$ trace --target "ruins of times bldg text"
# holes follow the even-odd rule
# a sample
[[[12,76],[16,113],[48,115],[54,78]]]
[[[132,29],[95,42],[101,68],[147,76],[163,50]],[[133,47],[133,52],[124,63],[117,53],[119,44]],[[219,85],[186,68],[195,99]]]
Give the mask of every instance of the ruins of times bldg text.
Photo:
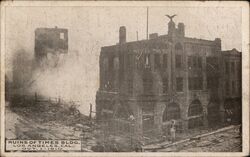
[[[97,120],[121,119],[125,120],[132,116],[135,122],[135,127],[137,132],[142,133],[152,130],[154,132],[161,133],[168,128],[172,120],[176,120],[177,130],[183,130],[190,129],[202,126],[206,127],[223,123],[227,113],[225,106],[229,109],[235,107],[229,107],[232,99],[235,106],[239,108],[237,112],[240,112],[241,89],[241,53],[234,49],[227,51],[221,51],[221,41],[218,37],[213,40],[207,40],[185,37],[185,28],[183,23],[179,23],[177,27],[171,18],[168,27],[168,34],[158,36],[157,32],[149,35],[149,39],[140,41],[126,42],[126,29],[123,25],[119,31],[119,43],[115,45],[102,47],[99,61],[100,67],[100,86],[96,96],[96,112]],[[231,69],[236,71],[234,76]]]

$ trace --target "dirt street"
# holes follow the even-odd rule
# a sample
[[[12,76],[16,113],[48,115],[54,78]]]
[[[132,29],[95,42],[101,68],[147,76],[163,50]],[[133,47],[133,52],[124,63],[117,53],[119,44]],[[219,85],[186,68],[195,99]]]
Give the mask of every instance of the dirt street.
[[[167,148],[159,149],[156,151],[163,152],[240,152],[242,149],[242,138],[240,135],[238,127],[234,127],[234,128],[224,131],[210,135],[200,138],[201,139],[189,140],[187,141]]]

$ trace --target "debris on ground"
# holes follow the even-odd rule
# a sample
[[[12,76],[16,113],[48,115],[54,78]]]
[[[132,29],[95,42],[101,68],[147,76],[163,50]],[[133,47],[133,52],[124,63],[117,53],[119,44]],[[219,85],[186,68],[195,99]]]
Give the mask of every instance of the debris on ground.
[[[68,105],[61,101],[60,103],[56,103],[52,101],[40,101],[40,102],[28,99],[26,100],[21,100],[16,104],[11,104],[6,107],[6,139],[18,139],[23,140],[27,139],[38,140],[66,139],[82,139],[84,142],[84,149],[91,151],[92,146],[96,145],[93,131],[92,127],[96,127],[90,121],[88,117],[80,113],[74,104]]]

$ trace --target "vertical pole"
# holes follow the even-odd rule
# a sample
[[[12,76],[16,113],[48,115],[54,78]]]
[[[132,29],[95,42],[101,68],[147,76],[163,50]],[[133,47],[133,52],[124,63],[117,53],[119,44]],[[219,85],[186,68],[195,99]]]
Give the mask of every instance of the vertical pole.
[[[105,152],[105,135],[106,137],[105,130],[105,122],[107,121],[101,120],[102,122],[101,121],[102,126],[103,136],[103,142],[102,140],[103,148],[103,152]]]
[[[147,8],[147,19],[146,32],[146,38],[148,41],[148,6]]]
[[[130,123],[129,121],[130,134],[131,149],[132,148],[133,148],[132,133],[131,121]]]
[[[82,135],[83,131],[81,129],[81,137],[80,135],[81,143],[81,153],[83,150],[83,136]]]
[[[172,56],[172,43],[171,42],[167,43],[170,45],[170,93],[169,91],[170,96],[169,103],[172,101],[172,97],[173,93],[172,95],[173,91],[173,71],[172,73],[173,70],[173,66],[172,68],[173,64],[172,66],[173,62],[172,59],[173,61]]]
[[[37,100],[37,93],[35,91],[35,103]]]
[[[137,41],[139,40],[138,37],[138,31],[136,31]]]
[[[92,117],[92,104],[90,102],[90,109],[89,118],[91,121]]]
[[[173,76],[174,72],[173,74],[173,67],[174,69],[173,64],[173,57],[172,46],[172,42],[171,44],[171,98],[173,98],[174,90],[173,92],[174,88],[174,81]]]

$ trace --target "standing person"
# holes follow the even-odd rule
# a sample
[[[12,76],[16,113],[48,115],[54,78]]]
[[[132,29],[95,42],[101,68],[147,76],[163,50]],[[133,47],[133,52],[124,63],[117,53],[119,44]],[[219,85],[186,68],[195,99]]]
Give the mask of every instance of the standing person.
[[[171,141],[172,143],[175,142],[175,134],[176,130],[175,126],[175,122],[173,119],[171,125],[170,129]]]

